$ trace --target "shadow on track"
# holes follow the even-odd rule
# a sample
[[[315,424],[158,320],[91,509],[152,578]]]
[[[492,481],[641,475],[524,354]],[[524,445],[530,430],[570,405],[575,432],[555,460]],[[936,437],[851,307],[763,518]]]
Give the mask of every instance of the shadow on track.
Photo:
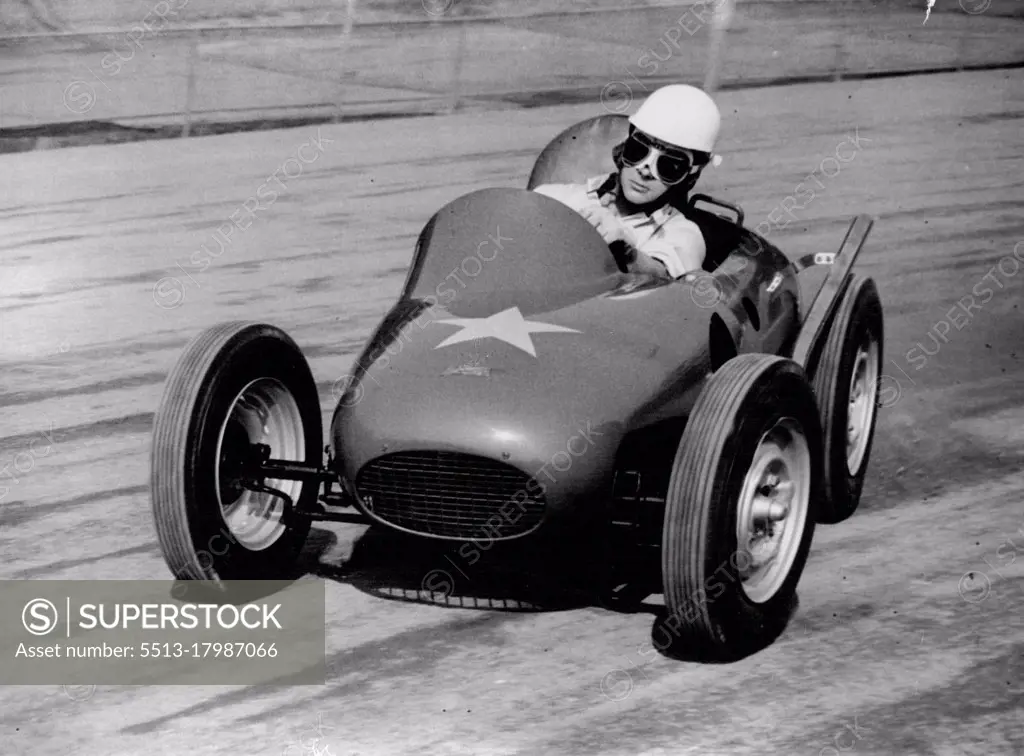
[[[371,526],[354,541],[350,557],[338,563],[321,559],[338,541],[333,532],[313,528],[303,559],[308,574],[351,586],[374,598],[456,609],[473,609],[517,613],[562,612],[577,609],[601,609],[619,614],[648,614],[652,616],[651,643],[661,655],[678,661],[701,663],[730,663],[753,655],[775,642],[789,621],[766,643],[730,657],[715,656],[698,648],[668,649],[668,634],[672,632],[665,607],[651,598],[661,592],[660,575],[653,559],[624,559],[614,565],[600,562],[584,542],[547,544],[492,543],[484,550],[479,542],[432,542]],[[795,614],[799,600],[794,600],[788,618]]]
[[[517,545],[481,542],[435,542],[388,531],[373,525],[355,540],[350,557],[340,563],[307,560],[309,573],[350,585],[365,593],[378,598],[452,608],[469,608],[514,612],[561,611],[593,605],[591,591],[569,577],[574,570],[573,556],[563,547],[558,551],[535,544],[525,548]],[[333,544],[334,534],[314,528],[307,546],[308,557],[322,554]],[[312,542],[329,539],[325,546],[312,546]]]

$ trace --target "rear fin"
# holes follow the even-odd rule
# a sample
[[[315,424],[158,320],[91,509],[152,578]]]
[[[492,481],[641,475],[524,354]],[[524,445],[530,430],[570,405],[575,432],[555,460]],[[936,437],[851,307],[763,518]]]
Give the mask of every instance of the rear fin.
[[[812,353],[812,348],[827,331],[826,326],[851,277],[850,271],[861,250],[876,219],[863,213],[854,218],[837,253],[833,254],[823,253],[805,256],[793,264],[797,272],[815,265],[826,265],[830,267],[827,277],[812,301],[802,320],[801,330],[793,349],[792,358],[807,369],[807,359]]]

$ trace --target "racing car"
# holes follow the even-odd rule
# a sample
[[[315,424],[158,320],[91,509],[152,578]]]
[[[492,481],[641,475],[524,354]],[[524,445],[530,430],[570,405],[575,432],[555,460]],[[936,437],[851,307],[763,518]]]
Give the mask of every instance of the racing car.
[[[613,171],[612,147],[626,137],[627,117],[603,114],[565,129],[539,154],[525,188],[501,187],[476,190],[447,203],[422,227],[400,296],[366,341],[340,387],[325,440],[317,384],[300,347],[280,328],[261,322],[229,322],[206,329],[192,339],[169,374],[155,421],[151,455],[151,510],[165,561],[177,580],[272,580],[291,575],[314,521],[362,522],[417,538],[463,543],[536,539],[539,544],[609,531],[657,552],[671,645],[731,654],[778,634],[786,624],[817,524],[842,522],[858,507],[875,428],[884,316],[875,282],[851,271],[874,220],[855,216],[838,250],[792,259],[745,225],[741,207],[706,195],[692,195],[685,213],[701,228],[708,247],[703,272],[677,280],[626,272],[596,230],[572,209],[531,189]],[[827,273],[812,297],[804,297],[802,271],[822,265]]]

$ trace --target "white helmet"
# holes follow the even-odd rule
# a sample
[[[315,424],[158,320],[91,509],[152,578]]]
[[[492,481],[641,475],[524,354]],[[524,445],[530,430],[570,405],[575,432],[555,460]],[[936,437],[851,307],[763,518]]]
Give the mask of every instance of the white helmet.
[[[658,89],[645,100],[629,121],[635,128],[664,143],[682,148],[712,154],[719,131],[721,119],[719,110],[710,96],[701,89],[687,85],[669,85]]]

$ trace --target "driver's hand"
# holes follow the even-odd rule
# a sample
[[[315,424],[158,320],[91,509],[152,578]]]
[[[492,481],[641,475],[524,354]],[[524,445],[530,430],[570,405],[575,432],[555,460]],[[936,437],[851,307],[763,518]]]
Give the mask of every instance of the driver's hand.
[[[610,245],[618,240],[634,248],[638,247],[638,240],[633,230],[609,212],[603,209],[585,208],[580,214],[595,227],[606,243]]]

